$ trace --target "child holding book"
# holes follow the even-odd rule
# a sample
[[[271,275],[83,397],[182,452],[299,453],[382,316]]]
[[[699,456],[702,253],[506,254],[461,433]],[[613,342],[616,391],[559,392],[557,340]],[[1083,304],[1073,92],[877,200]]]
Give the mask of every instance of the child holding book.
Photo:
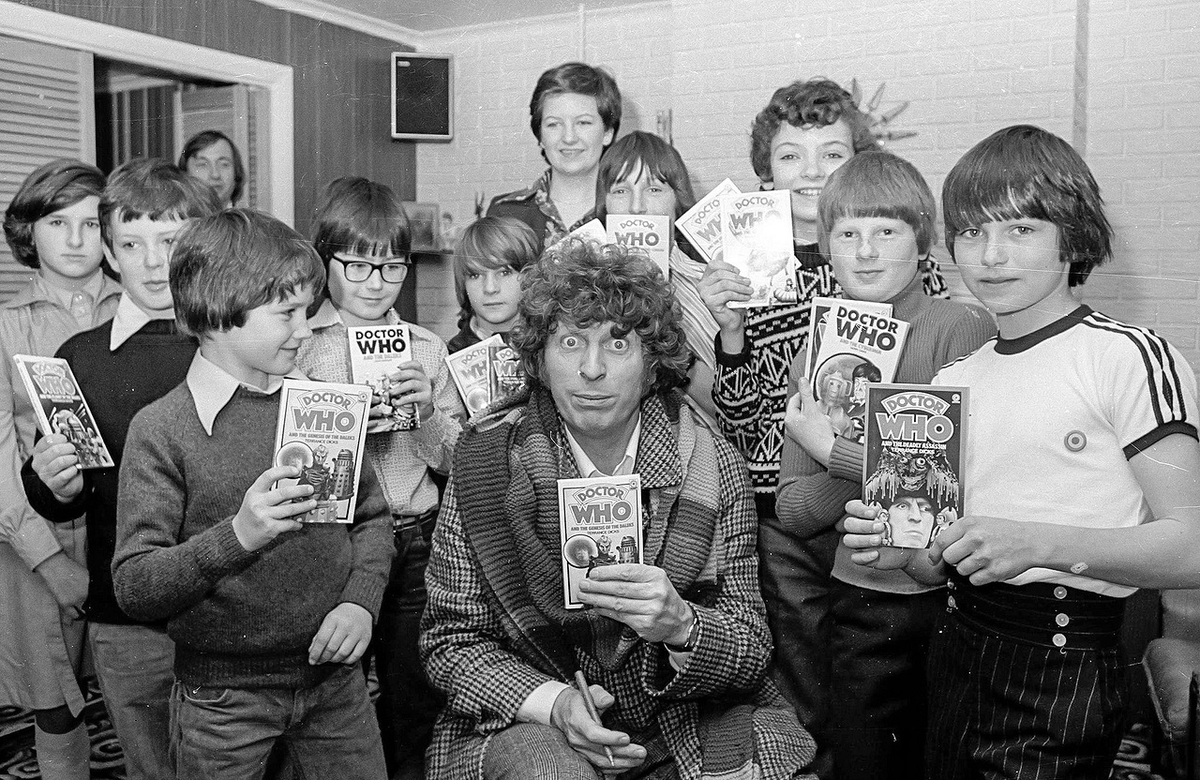
[[[160,159],[135,159],[121,166],[110,176],[98,207],[104,251],[109,262],[120,272],[124,287],[113,320],[69,339],[56,354],[70,363],[116,465],[81,472],[75,448],[59,433],[40,438],[21,471],[25,490],[33,509],[53,523],[66,524],[83,514],[87,532],[87,559],[90,581],[84,611],[88,618],[88,641],[105,704],[124,753],[126,774],[133,780],[151,780],[175,774],[170,755],[169,701],[173,677],[174,648],[163,622],[145,623],[130,617],[119,607],[112,585],[111,569],[116,533],[118,473],[130,420],[142,408],[182,382],[196,349],[195,341],[175,328],[173,303],[167,283],[169,254],[176,235],[189,219],[216,213],[222,207],[213,189]]]
[[[113,578],[118,604],[131,618],[166,622],[176,648],[172,717],[179,777],[258,777],[275,743],[285,743],[289,759],[303,776],[385,778],[384,759],[359,660],[369,644],[392,557],[386,502],[371,468],[361,469],[353,523],[300,524],[295,518],[315,508],[312,485],[275,486],[278,480],[300,476],[298,465],[274,466],[274,437],[283,376],[294,373],[296,353],[311,334],[305,312],[326,281],[321,261],[309,243],[282,222],[257,211],[234,209],[191,222],[179,236],[171,258],[170,287],[179,326],[199,339],[199,347],[183,383],[136,414],[130,426],[120,471]]]
[[[712,401],[712,387],[715,358],[713,342],[719,328],[696,288],[706,266],[695,255],[695,251],[674,226],[674,221],[696,203],[689,174],[677,150],[658,136],[644,131],[634,131],[615,142],[602,158],[597,183],[597,203],[603,205],[598,217],[603,221],[608,214],[648,214],[669,216],[674,237],[670,259],[670,283],[681,310],[681,324],[689,349],[696,358],[689,372],[685,393],[692,406],[702,412],[707,423],[714,424],[717,413]]]
[[[774,660],[779,683],[818,742],[818,768],[826,776],[823,725],[828,708],[829,670],[827,584],[833,557],[833,539],[821,551],[803,547],[778,524],[775,499],[788,389],[788,369],[796,355],[805,353],[812,298],[835,295],[839,289],[828,262],[819,252],[817,200],[829,175],[859,152],[878,149],[869,117],[858,108],[850,94],[831,81],[815,78],[781,87],[755,119],[751,131],[751,162],[765,189],[788,189],[791,195],[793,236],[795,241],[797,302],[789,305],[743,309],[729,307],[728,303],[749,300],[753,288],[735,267],[721,261],[709,263],[697,287],[720,329],[715,341],[717,369],[712,393],[722,431],[747,459],[759,517],[760,579],[776,649]],[[943,296],[946,286],[933,264],[921,270],[925,293]]]
[[[475,221],[464,230],[455,250],[453,267],[456,296],[460,306],[459,331],[447,344],[449,352],[454,353],[496,334],[506,336],[516,322],[520,297],[520,272],[526,266],[538,260],[538,236],[528,225],[512,217],[485,217]]]
[[[0,392],[0,497],[0,626],[0,703],[34,710],[35,749],[43,778],[88,778],[90,752],[86,728],[80,717],[85,702],[79,681],[84,653],[85,626],[82,610],[87,591],[87,573],[84,567],[85,533],[81,520],[52,527],[34,512],[21,489],[19,468],[34,446],[36,419],[31,401],[13,363],[13,354],[52,355],[67,338],[113,317],[121,286],[104,274],[98,208],[105,177],[96,167],[78,161],[62,159],[42,165],[27,176],[5,212],[3,232],[17,262],[36,271],[28,285],[0,306],[0,377],[5,391]]]
[[[942,595],[938,586],[914,582],[902,572],[878,572],[851,564],[848,549],[838,544],[829,589],[831,628],[831,709],[828,733],[835,777],[844,780],[887,778],[922,780],[926,684],[924,670],[929,638]],[[845,299],[891,304],[893,317],[910,325],[893,381],[926,384],[940,366],[976,350],[996,333],[991,316],[977,307],[923,295],[919,268],[935,240],[936,203],[928,185],[913,165],[888,152],[865,152],[855,156],[830,176],[818,202],[821,250],[828,256]],[[776,506],[781,526],[802,543],[819,550],[837,544],[836,528],[846,502],[862,494],[863,447],[856,435],[838,435],[831,420],[811,398],[804,353],[796,356],[789,371],[789,393]]]
[[[1125,598],[1138,587],[1173,588],[1200,586],[1200,458],[1195,415],[1197,397],[1194,373],[1176,348],[1148,329],[1123,324],[1080,304],[1072,292],[1111,254],[1111,232],[1097,183],[1080,155],[1063,140],[1039,127],[1013,126],[997,132],[972,148],[951,170],[942,189],[947,243],[968,287],[998,319],[999,338],[939,371],[932,383],[970,387],[971,414],[963,478],[966,500],[965,516],[940,531],[929,553],[878,548],[882,526],[861,500],[848,503],[845,541],[856,563],[879,569],[902,569],[919,582],[950,581],[950,594],[931,642],[927,771],[930,778],[993,776],[1032,778],[1103,777],[1110,772],[1124,727],[1126,688],[1119,641]]]
[[[425,605],[424,575],[439,504],[438,490],[429,472],[447,473],[465,413],[445,363],[447,348],[438,335],[408,322],[413,359],[400,365],[394,375],[386,405],[416,405],[420,426],[412,430],[384,430],[368,433],[366,448],[391,511],[395,555],[372,646],[380,685],[378,709],[390,776],[423,777],[424,755],[443,699],[427,682],[417,651],[420,619]],[[401,203],[389,187],[363,178],[347,177],[331,182],[317,211],[314,243],[327,271],[326,298],[309,322],[314,335],[301,347],[296,363],[314,380],[351,382],[348,326],[402,324],[393,307],[408,270],[411,233]]]

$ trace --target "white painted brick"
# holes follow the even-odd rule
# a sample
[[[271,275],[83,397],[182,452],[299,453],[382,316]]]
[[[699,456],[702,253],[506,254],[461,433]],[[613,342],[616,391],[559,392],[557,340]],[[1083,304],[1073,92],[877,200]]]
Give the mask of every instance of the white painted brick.
[[[1102,12],[1093,14],[1092,21],[1111,29],[1143,32],[1164,31],[1169,30],[1168,17],[1168,10],[1164,8],[1154,8],[1150,3],[1142,3],[1138,8],[1121,11]]]
[[[989,133],[1013,122],[1034,122],[1070,139],[1074,118],[1076,0],[934,0],[919,4],[878,0],[779,0],[734,6],[717,0],[669,0],[652,6],[586,11],[586,59],[610,67],[627,96],[624,129],[653,129],[656,110],[673,108],[675,140],[700,191],[727,175],[746,190],[757,185],[748,161],[748,125],[776,87],[798,78],[826,75],[844,83],[856,75],[868,96],[880,82],[888,82],[886,102],[913,101],[896,125],[920,134],[892,148],[915,162],[936,189],[962,152]],[[1200,35],[1195,34],[1198,7],[1193,0],[1091,0],[1087,72],[1087,157],[1100,181],[1118,236],[1116,262],[1084,289],[1112,315],[1169,327],[1182,338],[1193,366],[1199,366],[1200,290],[1172,284],[1200,252],[1200,158],[1194,147],[1200,122]],[[494,193],[529,183],[543,167],[527,125],[528,92],[542,69],[579,56],[578,19],[565,17],[554,21],[456,31],[441,45],[428,48],[458,53],[458,137],[451,145],[418,145],[418,189],[421,199],[439,202],[463,224],[471,217],[474,191]],[[1158,308],[1164,285],[1174,291],[1176,307]]]
[[[1167,9],[1168,27],[1173,30],[1186,30],[1194,33],[1200,31],[1200,7],[1193,2],[1178,3]]]
[[[1155,82],[1164,80],[1164,60],[1160,58],[1121,58],[1119,65],[1098,67],[1089,70],[1089,91],[1093,86],[1108,85],[1124,85],[1146,81]],[[1096,52],[1092,57],[1093,61],[1109,60],[1103,54]]]
[[[1136,28],[1125,38],[1126,50],[1133,56],[1142,57],[1154,52],[1164,55],[1188,52],[1196,52],[1200,46],[1195,31],[1181,29],[1149,33]]]
[[[1145,154],[1167,154],[1174,153],[1195,152],[1195,133],[1187,131],[1168,131],[1157,132],[1139,132],[1130,134],[1125,143],[1125,149],[1127,153],[1132,155]],[[1119,121],[1119,117],[1114,116],[1112,121]]]

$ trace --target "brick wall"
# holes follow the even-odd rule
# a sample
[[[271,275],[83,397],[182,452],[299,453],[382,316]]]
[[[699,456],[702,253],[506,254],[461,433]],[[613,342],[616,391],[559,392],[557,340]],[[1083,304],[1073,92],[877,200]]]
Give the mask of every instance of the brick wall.
[[[868,0],[767,0],[752,4],[730,4],[713,0],[670,0],[631,7],[446,31],[426,48],[456,54],[456,139],[448,144],[421,144],[418,150],[418,195],[441,204],[461,224],[472,219],[475,191],[491,196],[527,184],[544,167],[528,127],[527,100],[537,77],[543,69],[573,58],[609,67],[627,100],[622,130],[654,130],[657,110],[673,109],[675,140],[701,192],[728,175],[743,189],[757,184],[748,160],[749,122],[775,89],[793,79],[824,75],[846,84],[856,76],[868,97],[885,82],[883,109],[912,100],[895,124],[919,134],[891,146],[919,166],[937,192],[947,171],[968,147],[998,128],[1020,122],[1036,123],[1069,139],[1080,140],[1103,189],[1120,236],[1117,259],[1085,287],[1084,298],[1114,316],[1162,330],[1200,368],[1200,157],[1195,148],[1200,126],[1200,9],[1189,0],[930,0],[922,4]]]
[[[1132,322],[1152,326],[1184,351],[1195,369],[1200,363],[1200,146],[1200,5],[1186,0],[1090,0],[1087,158],[1100,182],[1118,238],[1115,262],[1087,285],[1089,296],[1095,299],[1097,307]]]

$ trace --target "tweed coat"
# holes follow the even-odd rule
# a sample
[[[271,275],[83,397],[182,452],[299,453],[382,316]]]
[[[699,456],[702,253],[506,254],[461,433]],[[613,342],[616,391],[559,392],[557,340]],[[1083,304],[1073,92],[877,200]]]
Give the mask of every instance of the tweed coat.
[[[428,601],[420,648],[432,683],[447,694],[447,706],[437,723],[427,765],[428,777],[461,780],[482,778],[482,759],[490,736],[516,723],[517,710],[533,690],[549,680],[569,681],[576,667],[615,696],[617,703],[605,716],[607,726],[656,738],[660,756],[673,756],[681,778],[700,778],[717,735],[704,731],[705,713],[743,708],[746,739],[765,778],[793,778],[811,760],[814,744],[766,676],[772,645],[758,588],[755,517],[745,465],[732,446],[695,423],[690,410],[672,397],[652,396],[642,404],[642,428],[635,468],[643,480],[646,560],[664,568],[678,591],[696,609],[701,623],[697,647],[682,670],[674,670],[662,645],[642,641],[632,630],[599,615],[564,617],[550,601],[561,600],[561,579],[545,574],[557,571],[558,523],[554,480],[579,474],[557,423],[542,436],[521,437],[536,404],[523,398],[473,421],[464,432],[434,538],[427,578]],[[537,533],[531,536],[501,520],[483,551],[463,508],[465,494],[489,467],[487,453],[500,467],[490,499],[509,517],[535,505]],[[549,568],[537,568],[529,551],[544,537]],[[709,541],[699,550],[684,524],[707,527]],[[507,465],[494,447],[508,441]]]

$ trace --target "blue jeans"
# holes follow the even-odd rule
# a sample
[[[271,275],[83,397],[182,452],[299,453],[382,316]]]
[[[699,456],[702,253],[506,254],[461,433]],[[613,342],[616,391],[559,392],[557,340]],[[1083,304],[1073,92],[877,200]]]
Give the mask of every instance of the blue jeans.
[[[287,764],[298,780],[385,780],[386,773],[376,718],[370,707],[365,681],[359,665],[339,666],[323,683],[308,689],[275,688],[249,689],[186,686],[177,680],[173,699],[174,731],[177,743],[177,773],[179,780],[261,780],[269,756],[276,743],[283,744]]]
[[[389,582],[385,590],[372,645],[380,688],[377,712],[390,776],[400,780],[424,777],[424,754],[431,741],[433,725],[444,702],[442,695],[431,686],[425,674],[418,652],[420,622],[427,598],[424,577],[429,558],[430,542],[437,513],[435,508],[410,524],[394,529],[395,552]]]
[[[157,780],[174,776],[174,758],[171,753],[170,705],[173,681],[174,644],[163,629],[139,625],[124,625],[93,622],[88,625],[88,636],[97,676],[109,715],[124,754],[127,777],[131,780]]]

